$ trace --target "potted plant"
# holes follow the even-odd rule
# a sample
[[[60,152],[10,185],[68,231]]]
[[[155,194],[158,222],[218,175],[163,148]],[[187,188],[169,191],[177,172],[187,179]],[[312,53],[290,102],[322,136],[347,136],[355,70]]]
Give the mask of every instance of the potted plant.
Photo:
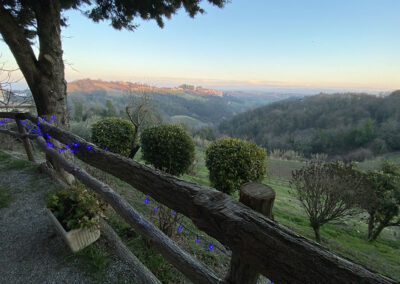
[[[72,187],[57,192],[48,196],[46,211],[51,221],[73,252],[76,252],[84,248],[97,240],[100,236],[100,221],[98,215],[102,216],[102,210],[96,197],[83,188],[76,187]]]

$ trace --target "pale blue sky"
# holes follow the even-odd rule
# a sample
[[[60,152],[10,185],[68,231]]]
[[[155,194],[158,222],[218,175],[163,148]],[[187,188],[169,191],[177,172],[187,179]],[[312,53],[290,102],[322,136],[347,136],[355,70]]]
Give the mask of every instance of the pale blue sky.
[[[164,29],[160,29],[155,22],[136,21],[141,25],[135,32],[113,30],[107,23],[95,24],[76,11],[68,12],[69,26],[63,30],[63,44],[65,59],[67,63],[66,72],[68,81],[80,78],[138,81],[158,85],[175,85],[185,82],[207,86],[235,87],[239,88],[276,86],[353,89],[391,90],[400,88],[400,0],[233,0],[223,10],[203,3],[206,13],[191,19],[182,11],[170,20],[166,20]],[[6,45],[0,41],[1,60],[11,67],[14,63]]]

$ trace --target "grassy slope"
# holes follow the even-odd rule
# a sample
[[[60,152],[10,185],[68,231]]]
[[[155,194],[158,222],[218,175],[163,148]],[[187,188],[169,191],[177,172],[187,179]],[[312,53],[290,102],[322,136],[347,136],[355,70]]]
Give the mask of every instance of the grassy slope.
[[[335,252],[367,267],[389,276],[400,281],[400,230],[392,228],[386,228],[376,242],[370,243],[365,240],[367,225],[360,219],[364,216],[358,216],[332,224],[328,224],[322,227],[321,232],[323,240],[323,245]],[[297,161],[273,160],[267,160],[269,177],[262,181],[272,187],[276,192],[276,196],[273,213],[276,221],[292,229],[307,238],[313,239],[314,235],[304,211],[297,199],[290,194],[289,180],[291,171],[304,165],[304,163]],[[201,150],[197,149],[197,156],[201,159],[197,167],[197,173],[195,177],[188,176],[184,176],[185,179],[205,185],[209,185],[208,176],[208,171],[204,165],[204,154]],[[364,163],[371,168],[380,165],[376,160]],[[391,161],[400,161],[400,154],[387,156]]]
[[[323,245],[339,254],[400,281],[400,237],[400,231],[385,229],[379,239],[372,244],[365,241],[366,226],[358,217],[343,221],[337,224],[328,224],[322,227],[321,232],[323,240]],[[288,178],[292,169],[300,167],[304,164],[296,161],[268,160],[268,167],[269,177],[263,181],[276,190],[277,195],[273,212],[276,221],[291,228],[298,233],[313,240],[313,232],[308,224],[308,220],[298,201],[291,196],[288,182]],[[145,241],[133,233],[122,220],[113,214],[111,209],[110,218],[114,227],[141,261],[146,265],[161,279],[165,282],[174,283],[180,283],[184,281],[184,277],[169,264],[157,253],[149,247]],[[183,231],[174,238],[185,249],[193,254],[222,275],[226,272],[229,262],[229,257],[216,251],[211,252],[206,250],[194,242],[192,234]],[[101,174],[109,183],[137,209],[157,224],[157,219],[151,206],[143,204],[144,195],[119,180],[109,176]],[[204,152],[200,149],[196,149],[197,163],[194,169],[194,175],[184,175],[183,179],[204,185],[209,186],[208,171],[204,162]],[[202,235],[210,242],[215,242],[209,237],[198,231],[188,219],[183,219],[184,225],[194,231]],[[17,168],[21,165],[11,165]],[[141,160],[139,152],[138,160]]]
[[[359,216],[348,218],[335,223],[324,225],[321,229],[321,233],[323,241],[323,245],[340,255],[346,257],[371,269],[400,281],[400,230],[397,228],[386,228],[376,242],[370,243],[365,240],[367,227],[361,218],[366,216]],[[290,190],[289,181],[292,170],[302,167],[305,163],[298,161],[274,160],[267,160],[268,167],[267,170],[269,176],[262,181],[272,187],[276,192],[276,196],[273,213],[276,221],[292,229],[303,236],[314,240],[314,235],[313,231],[309,225],[308,219],[298,200],[291,195]],[[204,160],[205,158],[203,150],[196,148],[197,164],[194,169],[195,175],[184,175],[183,179],[203,185],[210,186],[208,178],[208,172]],[[365,162],[363,168],[377,168],[380,164],[380,159],[371,161]],[[395,154],[387,157],[388,159],[393,161],[400,160],[400,155]],[[138,159],[140,160],[140,153]]]

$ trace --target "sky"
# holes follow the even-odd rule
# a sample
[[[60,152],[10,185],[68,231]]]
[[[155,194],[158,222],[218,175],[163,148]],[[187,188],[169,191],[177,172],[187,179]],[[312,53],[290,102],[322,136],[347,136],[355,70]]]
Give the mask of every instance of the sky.
[[[222,10],[203,1],[202,6],[207,12],[192,19],[182,10],[165,23],[165,27],[161,30],[154,21],[136,21],[139,26],[134,32],[114,30],[107,22],[94,23],[77,11],[67,11],[69,26],[63,29],[62,35],[67,81],[86,78],[119,81],[130,81],[159,86],[174,86],[184,83],[224,89],[269,89],[274,88],[391,91],[400,88],[400,0],[232,0]],[[17,67],[5,43],[0,41],[0,61],[9,69]]]

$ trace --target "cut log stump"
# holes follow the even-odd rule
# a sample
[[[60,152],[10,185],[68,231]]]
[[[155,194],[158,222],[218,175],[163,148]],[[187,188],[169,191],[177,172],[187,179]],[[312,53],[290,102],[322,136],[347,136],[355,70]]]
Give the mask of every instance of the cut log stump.
[[[273,218],[272,210],[275,198],[275,191],[270,187],[264,184],[252,182],[244,184],[241,188],[240,193],[240,202],[271,219]]]
[[[270,187],[264,184],[254,182],[250,182],[242,185],[240,192],[240,197],[239,201],[247,206],[273,220],[272,210],[275,198],[275,191]],[[260,274],[252,268],[248,261],[246,261],[246,257],[237,252],[234,251],[232,255],[229,272],[226,279],[228,283],[237,284],[256,284]]]

